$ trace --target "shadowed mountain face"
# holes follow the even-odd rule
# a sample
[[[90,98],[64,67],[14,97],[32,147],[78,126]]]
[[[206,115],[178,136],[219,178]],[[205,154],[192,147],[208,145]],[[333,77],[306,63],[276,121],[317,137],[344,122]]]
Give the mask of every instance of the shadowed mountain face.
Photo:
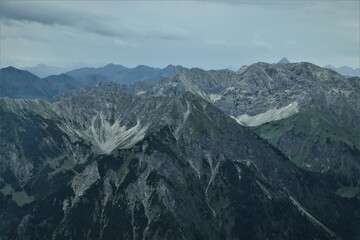
[[[8,67],[0,70],[0,92],[1,96],[19,98],[23,97],[28,98],[33,98],[38,96],[42,94],[42,90],[39,85],[40,85],[40,79],[36,76],[27,71],[23,71],[12,67]],[[13,81],[14,78],[17,81]]]
[[[74,90],[80,87],[79,83],[76,82],[75,79],[68,75],[62,74],[57,76],[53,75],[41,79],[27,71],[17,69],[12,67],[0,69],[0,96],[5,97],[16,98],[33,99],[38,98],[47,100],[51,99],[55,96],[69,91]]]
[[[331,70],[322,68],[309,63],[298,63],[276,64],[257,63],[243,69],[238,73],[226,71],[206,71],[199,69],[182,69],[168,79],[160,82],[151,90],[145,94],[150,95],[165,95],[170,96],[179,94],[185,91],[189,91],[211,102],[231,116],[244,126],[256,127],[255,131],[262,137],[268,140],[293,160],[297,164],[305,169],[326,173],[334,173],[342,179],[338,184],[339,192],[343,190],[342,185],[353,188],[352,195],[358,195],[360,180],[360,127],[360,94],[358,78],[347,79]],[[292,116],[290,120],[284,120]]]
[[[172,97],[140,98],[114,91],[95,88],[53,103],[39,101],[2,99],[0,103],[1,119],[1,137],[0,194],[0,230],[2,239],[131,239],[266,239],[333,239],[339,236],[349,239],[358,237],[358,201],[338,197],[327,188],[329,179],[299,170],[291,161],[275,148],[241,125],[208,102],[190,93]]]

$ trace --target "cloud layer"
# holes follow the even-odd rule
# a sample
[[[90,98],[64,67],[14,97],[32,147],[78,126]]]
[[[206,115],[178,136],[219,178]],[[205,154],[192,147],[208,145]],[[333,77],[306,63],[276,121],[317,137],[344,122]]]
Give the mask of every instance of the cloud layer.
[[[77,1],[0,1],[0,13],[1,67],[11,64],[16,66],[33,65],[41,62],[56,65],[65,65],[80,61],[94,64],[113,62],[129,66],[144,64],[155,66],[163,66],[171,63],[208,68],[236,67],[258,61],[274,62],[284,56],[288,57],[291,61],[310,61],[320,65],[348,65],[354,67],[359,65],[360,45],[359,41],[360,1],[325,1],[313,2],[283,1],[272,3],[249,2],[187,1]]]
[[[114,16],[108,15],[108,12],[102,11],[97,12],[96,9],[89,9],[93,11],[87,11],[87,9],[81,9],[76,7],[71,8],[61,2],[30,2],[14,2],[0,1],[1,13],[1,18],[9,21],[5,21],[5,23],[11,24],[11,21],[18,21],[27,23],[39,23],[44,25],[57,26],[55,25],[73,27],[80,31],[89,32],[109,37],[114,37],[122,39],[135,38],[147,38],[151,37],[168,40],[181,40],[186,39],[187,32],[185,30],[174,27],[161,24],[144,23],[135,25],[128,25],[128,20],[115,15]]]

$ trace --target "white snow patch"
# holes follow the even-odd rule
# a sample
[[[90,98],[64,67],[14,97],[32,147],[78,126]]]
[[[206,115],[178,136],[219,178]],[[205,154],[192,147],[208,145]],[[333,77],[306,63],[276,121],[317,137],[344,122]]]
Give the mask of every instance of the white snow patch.
[[[190,104],[186,99],[187,109],[185,113],[184,112],[183,125],[185,123],[187,119],[191,112],[191,108]]]
[[[290,117],[291,116],[299,111],[298,106],[298,102],[295,101],[287,106],[282,108],[276,109],[270,109],[263,113],[258,114],[253,116],[249,116],[248,114],[244,114],[239,116],[235,118],[238,123],[245,126],[256,126],[260,125],[264,123],[278,120]]]
[[[224,90],[224,94],[228,93],[230,90],[230,92],[235,91],[235,87],[234,86],[230,86],[232,87],[229,87]]]
[[[238,121],[238,120],[235,116],[231,115],[230,116],[230,117],[237,121],[240,125],[244,126],[243,123]]]
[[[211,171],[211,176],[209,181],[205,190],[205,194],[207,202],[207,204],[209,208],[212,212],[214,217],[216,217],[216,213],[214,209],[211,207],[210,202],[208,195],[208,190],[218,171],[218,168],[220,164],[220,160],[217,164],[214,170],[213,168],[212,161],[209,159],[208,159],[210,163]]]
[[[241,180],[241,172],[242,172],[240,167],[237,165],[235,165],[235,167],[238,173],[238,178],[240,182]]]
[[[67,212],[70,205],[70,201],[68,199],[64,199],[66,200],[63,200],[63,208],[62,209],[64,212],[65,214]]]
[[[101,114],[94,118],[90,127],[85,133],[88,139],[101,149],[103,153],[110,154],[115,148],[120,147],[124,149],[131,147],[143,139],[147,131],[148,127],[142,127],[139,120],[137,120],[137,124],[131,128],[127,130],[126,126],[120,126],[120,123],[118,119],[112,126]]]
[[[196,168],[195,167],[192,161],[189,161],[190,166],[196,171],[199,179],[201,179],[201,175],[199,170]]]
[[[138,96],[143,94],[147,92],[145,91],[139,91],[135,94]]]
[[[221,99],[222,95],[218,94],[209,94],[208,96],[211,102],[214,103],[219,100]]]

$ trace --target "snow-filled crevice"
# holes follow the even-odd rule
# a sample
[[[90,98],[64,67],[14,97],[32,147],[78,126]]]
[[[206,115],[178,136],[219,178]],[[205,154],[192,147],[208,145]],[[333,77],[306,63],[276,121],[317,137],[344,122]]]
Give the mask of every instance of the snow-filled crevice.
[[[208,96],[211,102],[214,103],[222,98],[222,95],[218,94],[209,94]]]
[[[249,116],[248,114],[244,114],[237,117],[234,117],[239,124],[246,126],[256,126],[260,125],[264,123],[278,120],[290,117],[291,116],[299,111],[298,104],[296,101],[283,108],[274,109],[270,109],[263,113],[258,114],[253,116]]]
[[[137,120],[136,125],[128,129],[126,126],[121,126],[119,120],[117,120],[112,124],[108,122],[104,116],[101,114],[94,118],[91,124],[84,134],[86,138],[100,149],[104,153],[108,154],[112,152],[116,148],[121,148],[126,149],[131,147],[143,139],[147,131],[148,126],[141,126],[140,120]]]

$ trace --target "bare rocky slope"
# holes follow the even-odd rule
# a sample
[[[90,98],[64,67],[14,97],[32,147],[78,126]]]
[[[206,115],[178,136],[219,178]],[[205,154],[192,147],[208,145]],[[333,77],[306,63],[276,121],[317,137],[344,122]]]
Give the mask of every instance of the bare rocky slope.
[[[51,103],[43,101],[0,99],[1,122],[0,201],[0,239],[267,239],[356,239],[359,235],[359,201],[338,197],[327,187],[330,180],[323,176],[306,172],[296,167],[285,155],[208,102],[191,93],[187,93],[172,97],[142,98],[125,94],[115,89],[94,88],[77,95]]]
[[[222,71],[205,71],[201,69],[182,69],[176,72],[171,78],[161,81],[144,94],[150,96],[172,96],[189,91],[207,100],[238,121],[241,125],[249,127],[255,132],[275,146],[292,159],[296,164],[304,169],[333,175],[338,180],[334,187],[339,193],[351,191],[350,196],[360,196],[360,101],[359,78],[347,79],[332,70],[319,67],[310,63],[293,63],[277,64],[257,63],[250,66],[241,68],[240,72]]]

